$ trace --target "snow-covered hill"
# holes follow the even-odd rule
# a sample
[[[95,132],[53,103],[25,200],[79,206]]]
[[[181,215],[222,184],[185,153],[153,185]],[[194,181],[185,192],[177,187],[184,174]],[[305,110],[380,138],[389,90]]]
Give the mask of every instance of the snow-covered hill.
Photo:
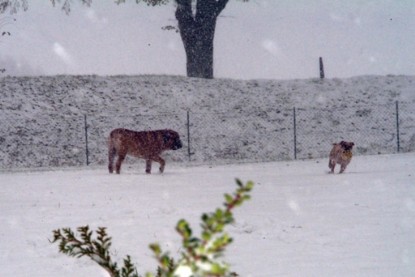
[[[269,80],[254,80],[248,81],[225,79],[208,80],[173,76],[152,76],[113,76],[109,77],[89,76],[0,77],[0,168],[70,166],[86,164],[86,147],[88,146],[88,163],[101,165],[106,163],[106,137],[112,128],[123,127],[138,130],[166,128],[176,129],[180,133],[185,146],[182,150],[166,152],[167,162],[221,163],[255,161],[268,161],[298,158],[314,158],[327,156],[331,143],[343,139],[356,142],[356,154],[395,153],[398,147],[397,138],[396,103],[399,102],[400,150],[406,152],[415,150],[415,128],[413,111],[415,107],[415,76],[364,76],[345,79]],[[294,140],[294,110],[296,119],[296,140]]]

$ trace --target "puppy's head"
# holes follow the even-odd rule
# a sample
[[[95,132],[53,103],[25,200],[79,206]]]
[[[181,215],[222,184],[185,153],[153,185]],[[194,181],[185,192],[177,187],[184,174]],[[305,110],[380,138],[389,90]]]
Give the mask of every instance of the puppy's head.
[[[340,144],[343,149],[347,151],[351,151],[354,145],[354,143],[352,142],[341,141]]]

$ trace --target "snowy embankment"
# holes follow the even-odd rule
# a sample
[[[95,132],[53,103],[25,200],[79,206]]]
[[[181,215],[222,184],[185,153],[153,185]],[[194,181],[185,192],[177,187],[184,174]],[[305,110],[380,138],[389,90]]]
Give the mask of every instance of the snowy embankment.
[[[177,164],[167,167],[164,174],[146,175],[135,168],[127,168],[122,175],[109,175],[104,166],[39,172],[0,173],[1,187],[0,204],[2,228],[0,234],[0,276],[26,277],[31,276],[51,277],[96,276],[109,276],[88,258],[74,259],[58,253],[58,246],[49,242],[52,237],[52,230],[64,227],[74,228],[88,224],[93,228],[105,225],[113,239],[112,254],[119,263],[129,253],[140,273],[155,270],[156,264],[148,247],[149,243],[158,242],[175,257],[179,257],[181,246],[179,235],[174,231],[175,223],[182,218],[187,218],[197,235],[199,231],[199,218],[202,212],[210,212],[223,203],[223,194],[234,190],[234,177],[256,182],[251,200],[236,210],[236,221],[228,230],[235,240],[225,254],[225,260],[230,263],[233,270],[246,277],[303,276],[359,276],[363,277],[415,276],[415,177],[414,173],[415,153],[393,155],[355,156],[344,174],[328,174],[327,159],[235,165],[187,167]]]
[[[399,102],[401,109],[401,152],[415,151],[415,119],[412,112],[415,108],[415,76],[366,76],[343,79],[316,79],[283,81],[273,80],[255,80],[249,81],[220,79],[210,80],[171,76],[56,76],[52,77],[0,77],[1,102],[0,108],[0,169],[39,167],[77,166],[86,164],[86,145],[89,153],[88,160],[93,165],[106,164],[106,139],[111,129],[121,127],[137,130],[172,128],[180,133],[185,146],[181,151],[164,153],[169,164],[190,161],[205,164],[287,160],[294,159],[293,108],[297,107],[297,146],[297,159],[325,157],[331,144],[342,139],[355,141],[357,154],[393,153],[397,151],[395,104]],[[187,129],[187,114],[190,110],[190,138]]]

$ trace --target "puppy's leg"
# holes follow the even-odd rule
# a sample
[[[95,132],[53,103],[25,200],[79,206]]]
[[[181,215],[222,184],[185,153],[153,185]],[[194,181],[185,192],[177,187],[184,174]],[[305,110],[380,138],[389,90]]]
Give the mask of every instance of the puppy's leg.
[[[345,170],[347,166],[347,163],[341,163],[341,167],[339,173],[343,173]]]
[[[336,167],[336,162],[331,159],[330,158],[329,163],[330,173],[334,173],[335,165]]]

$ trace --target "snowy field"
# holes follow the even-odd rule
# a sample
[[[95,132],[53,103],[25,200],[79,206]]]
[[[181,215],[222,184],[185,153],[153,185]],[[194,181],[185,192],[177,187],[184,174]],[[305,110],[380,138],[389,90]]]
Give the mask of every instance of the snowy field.
[[[223,194],[235,190],[234,178],[254,181],[253,198],[235,212],[236,222],[228,230],[235,240],[226,253],[225,257],[232,269],[244,277],[249,276],[415,276],[415,153],[394,155],[355,156],[344,174],[328,174],[327,159],[232,165],[187,167],[175,162],[168,163],[164,174],[144,175],[144,162],[139,161],[125,168],[121,175],[109,175],[103,165],[90,168],[53,169],[39,171],[1,172],[0,217],[3,226],[0,232],[0,276],[15,277],[39,276],[44,277],[109,276],[88,258],[74,259],[59,253],[57,245],[51,244],[52,230],[63,227],[76,227],[88,224],[92,227],[106,226],[113,239],[113,254],[119,261],[130,253],[140,273],[154,271],[156,264],[148,247],[149,243],[158,242],[176,258],[180,249],[180,239],[173,229],[180,218],[186,218],[198,234],[200,213],[212,211],[223,203]]]

